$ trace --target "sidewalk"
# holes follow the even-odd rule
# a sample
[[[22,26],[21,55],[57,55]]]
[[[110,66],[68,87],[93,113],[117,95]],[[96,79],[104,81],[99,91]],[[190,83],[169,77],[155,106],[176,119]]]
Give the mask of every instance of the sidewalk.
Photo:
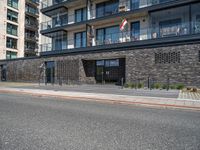
[[[74,86],[58,87],[60,86],[40,86],[33,84],[34,85],[12,86],[2,86],[0,83],[0,93],[28,94],[38,96],[42,96],[55,97],[65,99],[81,100],[88,101],[97,101],[105,103],[113,103],[126,104],[143,105],[153,107],[175,108],[190,109],[200,110],[200,100],[196,100],[179,98],[179,91],[152,90],[144,90],[126,89],[122,89],[119,87],[103,87],[101,88],[97,86],[86,85]],[[84,90],[80,91],[81,88],[84,88]],[[161,97],[161,95],[165,95],[165,97]],[[93,92],[96,90],[98,92]]]

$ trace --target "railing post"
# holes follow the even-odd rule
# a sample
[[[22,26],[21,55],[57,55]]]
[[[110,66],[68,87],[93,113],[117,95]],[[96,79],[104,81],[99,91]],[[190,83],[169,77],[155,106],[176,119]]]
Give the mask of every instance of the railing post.
[[[148,89],[152,90],[151,89],[150,82],[150,77],[148,75]]]
[[[169,75],[167,78],[167,92],[169,90],[169,86],[170,82]]]

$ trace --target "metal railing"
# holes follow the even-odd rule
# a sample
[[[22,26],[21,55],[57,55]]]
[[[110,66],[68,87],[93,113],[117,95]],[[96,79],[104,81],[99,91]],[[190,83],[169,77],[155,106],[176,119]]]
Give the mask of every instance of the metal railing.
[[[43,8],[50,7],[50,6],[58,4],[69,0],[45,0],[41,2],[41,7]]]
[[[26,0],[32,3],[39,4],[39,0]]]
[[[25,34],[25,38],[30,40],[37,41],[38,40],[38,36],[34,34],[26,33]]]
[[[156,27],[154,28],[150,28],[140,29],[139,31],[135,31],[131,30],[130,31],[118,32],[110,34],[106,34],[102,36],[91,36],[91,38],[85,39],[68,39],[66,42],[66,38],[61,40],[60,44],[56,44],[60,47],[56,47],[55,44],[49,43],[40,45],[41,51],[43,52],[48,51],[61,50],[65,50],[70,49],[87,47],[104,45],[121,43],[132,42],[147,40],[154,39],[159,39],[173,37],[179,37],[187,35],[198,34],[200,34],[200,24],[195,23],[191,22],[192,23],[183,23],[178,25],[170,26],[163,28]],[[76,46],[75,41],[77,42],[81,41],[83,42],[76,44],[79,46]]]
[[[130,3],[132,2],[130,0],[126,0],[128,4],[132,6],[132,9],[135,9],[142,8],[150,6],[159,4],[164,3],[171,1],[175,1],[173,0],[163,0],[165,1],[159,0],[141,0],[134,2]],[[51,6],[62,3],[67,1],[69,0],[43,0],[41,3],[42,8],[50,7]],[[124,6],[123,3],[125,1],[119,1],[119,4],[122,4],[118,6]]]
[[[39,25],[38,24],[31,22],[25,22],[25,25],[29,27],[36,28],[40,28],[38,27]]]

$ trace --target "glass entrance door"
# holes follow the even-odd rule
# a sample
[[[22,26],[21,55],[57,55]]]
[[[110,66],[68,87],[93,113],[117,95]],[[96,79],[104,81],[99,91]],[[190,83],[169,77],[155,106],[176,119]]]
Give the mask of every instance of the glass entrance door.
[[[126,59],[109,59],[105,60],[97,60],[96,63],[96,81],[100,83],[120,83],[122,78],[124,79],[125,75],[125,65],[124,60]]]
[[[99,82],[103,83],[104,81],[104,60],[97,60],[96,63],[96,81]]]
[[[46,83],[52,83],[53,84],[55,80],[55,64],[52,60],[51,62],[46,62]]]

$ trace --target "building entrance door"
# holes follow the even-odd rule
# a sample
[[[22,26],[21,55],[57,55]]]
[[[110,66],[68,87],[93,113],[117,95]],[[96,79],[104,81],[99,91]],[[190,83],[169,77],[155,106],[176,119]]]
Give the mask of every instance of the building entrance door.
[[[55,63],[52,61],[48,62],[45,63],[46,73],[46,83],[52,83],[52,85],[55,81]]]
[[[96,81],[100,83],[120,83],[123,77],[124,80],[125,74],[125,59],[121,58],[122,59],[113,59],[101,60],[97,60],[96,63]]]
[[[6,81],[7,80],[6,73],[7,72],[6,69],[6,65],[1,65],[1,81]]]

